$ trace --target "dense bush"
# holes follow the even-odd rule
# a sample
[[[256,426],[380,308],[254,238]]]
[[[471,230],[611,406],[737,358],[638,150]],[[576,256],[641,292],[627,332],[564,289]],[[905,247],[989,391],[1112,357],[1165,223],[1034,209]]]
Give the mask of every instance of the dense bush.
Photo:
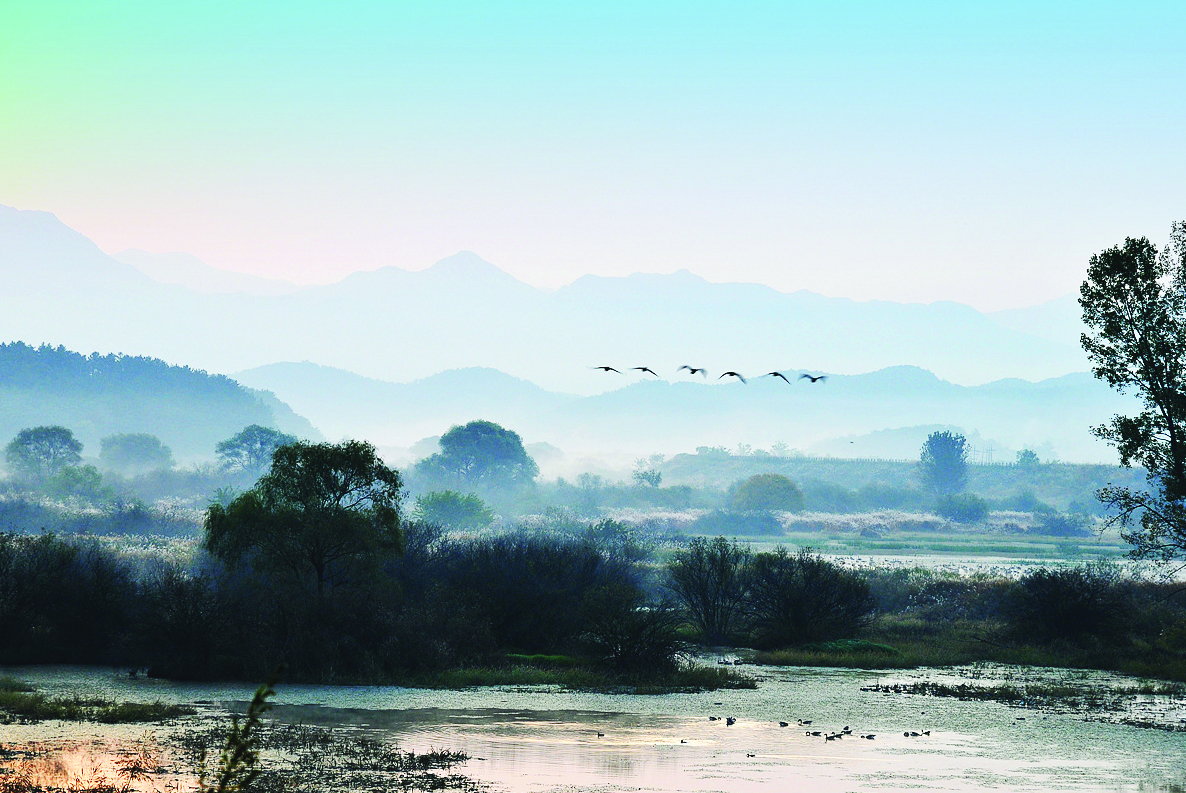
[[[416,498],[414,512],[421,520],[459,529],[474,529],[488,527],[494,520],[494,513],[475,493],[464,494],[451,490],[428,492]]]
[[[735,511],[745,512],[754,511],[800,511],[803,507],[803,495],[797,485],[785,476],[772,473],[765,473],[753,476],[735,485],[730,496],[730,507]]]
[[[747,586],[744,608],[753,644],[760,649],[780,648],[803,643],[851,638],[871,620],[875,606],[869,585],[861,576],[805,549],[791,555],[784,547],[771,552],[754,554],[745,573]]]
[[[950,520],[962,523],[976,523],[987,517],[989,510],[987,502],[973,494],[967,493],[960,494],[949,494],[941,496],[936,503],[936,513]]]
[[[1024,576],[1005,605],[1005,610],[1013,635],[1024,641],[1047,642],[1057,640],[1080,642],[1090,637],[1105,640],[1115,639],[1124,633],[1129,613],[1130,598],[1121,584],[1118,568],[1099,563],[1079,567],[1054,569],[1041,568]]]
[[[776,516],[767,512],[734,512],[715,510],[698,517],[689,524],[688,529],[689,533],[706,535],[723,534],[736,536],[781,535],[784,529]]]

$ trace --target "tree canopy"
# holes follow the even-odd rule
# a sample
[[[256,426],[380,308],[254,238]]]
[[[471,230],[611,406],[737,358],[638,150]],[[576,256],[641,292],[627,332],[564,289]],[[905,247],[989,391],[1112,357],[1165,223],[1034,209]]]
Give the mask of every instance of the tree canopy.
[[[1094,428],[1092,432],[1118,449],[1122,466],[1144,466],[1148,476],[1149,490],[1109,486],[1098,492],[1102,501],[1116,511],[1113,520],[1121,525],[1125,538],[1133,543],[1136,556],[1168,561],[1186,556],[1186,222],[1173,223],[1169,242],[1161,252],[1147,238],[1128,239],[1122,244],[1092,255],[1079,300],[1088,330],[1080,339],[1092,363],[1094,375],[1120,391],[1134,391],[1144,405],[1137,416],[1116,416],[1110,423]]]
[[[967,482],[967,447],[966,438],[961,434],[948,431],[937,431],[929,435],[920,452],[920,473],[926,486],[939,495],[950,495],[963,491]]]
[[[518,434],[491,421],[477,420],[460,426],[455,426],[439,438],[441,451],[421,461],[416,467],[416,473],[433,481],[448,485],[501,489],[516,488],[532,483],[539,472],[539,467],[526,451]]]
[[[797,485],[787,477],[774,473],[766,473],[752,476],[736,485],[730,499],[731,508],[738,511],[797,511],[802,509],[804,501],[802,493]]]
[[[298,442],[276,448],[270,470],[254,486],[227,505],[212,504],[205,519],[205,545],[213,556],[233,565],[246,560],[258,571],[277,573],[299,584],[313,580],[319,596],[347,582],[360,568],[372,566],[385,555],[398,551],[402,544],[400,505],[403,487],[399,473],[383,464],[371,443],[350,441],[335,445]]]
[[[472,529],[483,528],[491,524],[495,517],[493,511],[476,494],[464,494],[450,490],[430,492],[417,497],[415,501],[415,510],[418,517],[427,522],[460,529]]]
[[[169,468],[173,466],[172,452],[157,436],[147,433],[125,433],[108,436],[101,440],[100,460],[109,468],[124,473],[141,473],[147,471]]]
[[[72,430],[59,426],[40,426],[21,430],[5,447],[6,463],[12,472],[22,476],[43,480],[57,473],[67,466],[76,465],[81,462],[82,443],[75,438]]]
[[[226,469],[257,475],[263,473],[273,458],[274,452],[280,447],[297,442],[297,438],[274,429],[256,424],[251,424],[233,436],[217,444],[216,449],[217,457]]]

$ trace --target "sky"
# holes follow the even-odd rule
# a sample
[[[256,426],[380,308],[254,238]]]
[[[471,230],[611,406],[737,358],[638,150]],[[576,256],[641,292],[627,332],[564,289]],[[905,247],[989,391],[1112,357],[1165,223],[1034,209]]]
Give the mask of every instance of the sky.
[[[0,6],[0,204],[51,212],[113,254],[127,248],[187,252],[218,268],[318,284],[388,264],[417,270],[460,250],[471,250],[532,285],[556,288],[582,275],[690,270],[712,281],[750,281],[864,300],[961,301],[986,311],[1034,304],[1076,291],[1091,254],[1133,235],[1163,241],[1173,220],[1186,219],[1186,2],[770,2],[406,3],[74,2],[7,0]]]

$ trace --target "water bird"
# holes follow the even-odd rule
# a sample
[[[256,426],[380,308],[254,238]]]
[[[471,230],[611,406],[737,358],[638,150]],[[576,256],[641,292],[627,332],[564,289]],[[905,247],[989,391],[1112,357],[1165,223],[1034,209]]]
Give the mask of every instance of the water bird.
[[[790,385],[790,381],[781,373],[776,371],[772,371],[762,376],[776,377],[782,379]]]
[[[921,735],[928,736],[931,734],[930,730],[923,730]]]
[[[734,371],[727,371],[718,377],[718,380],[727,377],[734,377],[740,380],[744,384],[748,382],[744,376]]]
[[[812,720],[804,720],[800,719],[797,723],[801,726],[807,726],[812,724]]]
[[[720,717],[716,716],[709,716],[709,721],[716,721],[720,720]]]
[[[615,368],[610,366],[596,366],[592,369],[601,370],[605,372],[613,372],[621,374],[621,372]]]
[[[746,757],[748,758],[752,758],[756,757],[756,755],[752,753],[746,753]]]
[[[867,735],[862,735],[861,738],[866,739],[872,740],[875,738],[875,734],[865,734]]]
[[[818,737],[822,735],[822,731],[809,731],[805,733],[805,735],[814,737]]]
[[[686,365],[682,365],[676,372],[686,370],[693,375],[700,374],[703,376],[707,376],[707,370],[704,368],[699,368],[693,367]]]
[[[782,728],[788,727],[789,723],[785,721],[780,721],[778,725]]]
[[[605,733],[598,731],[597,733],[597,737],[600,738],[604,737],[605,735]]]
[[[631,369],[639,371],[646,373],[649,373],[656,377],[660,377],[653,370],[648,367],[644,366],[634,367]]]
[[[805,378],[810,380],[813,384],[820,381],[826,380],[828,376],[824,375],[814,376],[810,374],[802,373],[799,378],[800,380]]]
[[[685,744],[687,743],[686,739],[681,739],[680,742],[681,744]]]
[[[727,726],[731,726],[735,724],[736,720],[734,717],[728,717],[727,716],[726,721]]]

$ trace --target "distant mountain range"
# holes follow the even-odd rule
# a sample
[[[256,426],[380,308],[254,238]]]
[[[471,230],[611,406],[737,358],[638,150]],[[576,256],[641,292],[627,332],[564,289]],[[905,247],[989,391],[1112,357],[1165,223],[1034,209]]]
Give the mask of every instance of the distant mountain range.
[[[917,367],[894,367],[856,376],[833,375],[815,385],[766,377],[726,385],[648,380],[597,395],[581,396],[551,392],[524,380],[487,368],[452,370],[409,383],[384,382],[309,363],[281,363],[240,372],[233,377],[253,388],[267,389],[315,423],[329,438],[364,437],[384,446],[408,449],[420,438],[440,434],[454,424],[481,417],[517,430],[527,441],[546,441],[569,453],[625,456],[690,451],[699,446],[724,446],[732,450],[742,443],[765,450],[780,441],[803,452],[850,457],[915,457],[927,433],[943,426],[966,432],[980,460],[1010,461],[1020,448],[1035,448],[1043,459],[1114,463],[1115,453],[1090,435],[1089,428],[1136,406],[1132,399],[1118,394],[1084,372],[1034,383],[1012,378],[974,387],[955,385]]]
[[[1040,380],[1086,369],[1073,297],[1022,310],[984,314],[957,303],[910,304],[830,298],[804,291],[787,294],[757,284],[712,284],[684,270],[670,275],[639,274],[623,278],[586,276],[554,292],[528,286],[471,253],[460,253],[417,273],[392,268],[356,273],[335,284],[305,287],[218,271],[184,254],[146,254],[129,250],[113,258],[47,213],[0,208],[0,339],[63,344],[72,349],[147,355],[225,373],[282,361],[307,360],[387,381],[407,382],[447,370],[487,366],[558,392],[593,394],[633,381],[592,371],[594,365],[649,366],[674,380],[680,364],[757,374],[776,369],[857,374],[905,364],[924,368],[951,382],[974,384],[1010,377]]]
[[[22,429],[42,425],[61,425],[71,429],[84,446],[84,455],[98,455],[101,438],[117,433],[150,433],[158,437],[173,450],[177,462],[213,459],[216,444],[251,424],[270,426],[305,439],[321,439],[320,432],[267,391],[254,391],[230,379],[144,357],[83,355],[60,348],[34,348],[21,343],[0,344],[0,447]]]

